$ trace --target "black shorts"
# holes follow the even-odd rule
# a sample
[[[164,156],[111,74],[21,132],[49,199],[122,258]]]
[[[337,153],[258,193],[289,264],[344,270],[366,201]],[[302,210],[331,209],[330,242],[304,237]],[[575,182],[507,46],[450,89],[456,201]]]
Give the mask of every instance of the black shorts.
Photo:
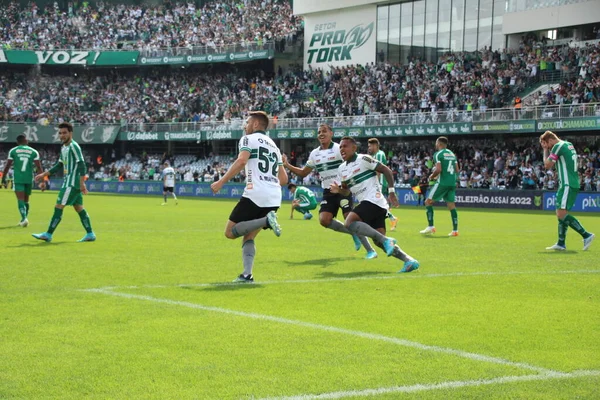
[[[235,223],[257,219],[265,217],[270,211],[277,211],[279,207],[260,207],[251,200],[245,197],[241,197],[241,198],[232,211],[229,217],[229,220]]]
[[[336,218],[339,209],[341,208],[344,215],[352,211],[353,206],[353,202],[352,195],[346,196],[339,194],[332,194],[328,188],[323,191],[323,196],[320,207],[319,214],[324,212],[331,213]]]
[[[362,221],[370,226],[375,229],[385,228],[387,224],[385,224],[387,216],[388,210],[381,207],[370,202],[366,201],[362,201],[359,205],[352,210],[355,213],[360,217]]]
[[[163,192],[168,192],[173,193],[174,191],[174,187],[169,187],[163,186]]]

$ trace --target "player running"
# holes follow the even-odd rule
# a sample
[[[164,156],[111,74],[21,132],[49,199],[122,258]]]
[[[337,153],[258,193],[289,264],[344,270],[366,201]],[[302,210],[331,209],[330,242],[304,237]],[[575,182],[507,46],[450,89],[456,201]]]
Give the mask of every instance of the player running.
[[[167,193],[171,194],[175,201],[175,205],[178,205],[178,200],[176,196],[174,188],[175,186],[175,173],[174,169],[170,166],[168,162],[164,162],[164,168],[162,172],[163,180],[163,197],[164,201],[161,205],[163,206],[167,204]]]
[[[368,153],[376,160],[382,164],[387,166],[387,158],[382,150],[380,150],[380,144],[378,138],[370,138],[368,141]],[[389,197],[389,189],[387,181],[382,174],[378,173],[378,177],[380,184],[382,187],[382,192],[386,199]],[[388,209],[387,217],[390,221],[390,230],[395,232],[398,220]]]
[[[453,152],[447,149],[448,139],[442,136],[437,139],[435,144],[437,152],[434,155],[435,167],[429,178],[429,182],[437,178],[437,181],[430,191],[425,202],[428,226],[419,233],[428,235],[436,232],[434,224],[434,211],[433,206],[434,202],[443,199],[446,203],[451,215],[453,229],[447,236],[458,236],[458,216],[455,201],[458,165],[456,157]]]
[[[331,229],[335,231],[352,235],[356,250],[360,250],[361,244],[367,250],[366,259],[372,259],[378,256],[367,239],[363,236],[357,236],[348,231],[342,222],[335,219],[340,208],[345,218],[349,214],[353,207],[353,200],[351,195],[345,196],[338,193],[335,194],[330,192],[330,184],[336,181],[339,166],[343,161],[339,148],[339,144],[332,142],[333,132],[329,126],[324,124],[319,127],[317,138],[321,146],[312,151],[305,166],[302,168],[295,167],[288,163],[287,157],[283,154],[283,165],[293,173],[300,177],[305,177],[314,170],[319,173],[323,190],[323,196],[319,213],[319,219],[320,223],[323,227]]]
[[[263,112],[250,112],[245,127],[245,136],[240,139],[238,158],[220,180],[211,184],[212,192],[217,194],[224,185],[244,169],[246,177],[246,186],[240,200],[231,213],[225,231],[225,236],[231,240],[243,236],[242,255],[244,271],[233,282],[253,283],[253,266],[256,250],[254,239],[262,229],[272,229],[277,237],[281,235],[281,229],[277,221],[276,212],[281,205],[282,196],[281,186],[287,184],[288,179],[287,174],[282,165],[282,159],[280,151],[272,140],[265,133],[269,123],[268,116]]]
[[[8,154],[8,158],[2,176],[2,184],[6,186],[6,178],[12,165],[13,168],[13,186],[18,202],[18,209],[21,216],[21,220],[17,226],[27,227],[29,223],[28,219],[29,207],[29,196],[31,195],[34,175],[33,167],[35,166],[38,172],[43,171],[38,152],[28,145],[27,137],[22,134],[17,136],[17,146],[11,149]]]
[[[404,261],[403,268],[398,272],[410,272],[419,268],[419,263],[400,249],[396,244],[396,240],[385,236],[386,232],[385,222],[389,205],[382,193],[377,175],[377,171],[386,177],[390,190],[390,199],[396,206],[398,202],[393,183],[393,173],[389,168],[367,155],[356,153],[357,145],[354,138],[347,136],[340,141],[340,151],[344,161],[339,167],[337,180],[330,187],[332,193],[339,193],[346,196],[351,194],[355,195],[360,203],[346,217],[345,226],[350,232],[372,238],[376,245],[385,250],[386,254]]]
[[[48,242],[52,242],[52,236],[62,217],[64,206],[73,206],[80,218],[82,224],[86,231],[86,235],[78,242],[96,241],[96,236],[92,229],[90,218],[83,206],[83,195],[88,193],[85,182],[85,177],[87,169],[80,146],[73,139],[73,126],[69,123],[64,122],[59,125],[59,137],[62,143],[61,152],[59,159],[55,165],[49,170],[39,174],[35,178],[36,181],[40,181],[62,169],[64,177],[62,186],[60,190],[52,219],[46,232],[32,235],[34,238]]]
[[[561,140],[557,135],[550,131],[547,131],[539,137],[540,144],[544,151],[544,167],[547,169],[557,168],[559,180],[559,185],[556,197],[556,213],[558,220],[558,242],[552,246],[545,248],[548,250],[553,250],[562,251],[566,250],[566,236],[569,226],[583,237],[583,251],[588,250],[595,237],[594,234],[586,231],[577,218],[567,213],[573,206],[580,188],[580,182],[577,167],[577,163],[578,157],[574,146],[569,142]]]
[[[293,219],[294,209],[300,213],[304,215],[304,219],[310,220],[313,216],[309,211],[316,209],[317,205],[317,200],[315,194],[309,189],[303,186],[298,186],[294,184],[289,184],[288,189],[294,197],[292,202],[292,206],[291,210],[290,219]]]

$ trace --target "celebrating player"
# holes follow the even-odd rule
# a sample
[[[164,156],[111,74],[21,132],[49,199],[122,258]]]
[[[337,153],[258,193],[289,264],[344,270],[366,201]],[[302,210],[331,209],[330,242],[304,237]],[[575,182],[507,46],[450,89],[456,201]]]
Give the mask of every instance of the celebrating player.
[[[383,165],[387,165],[387,159],[384,152],[380,148],[380,144],[378,138],[370,138],[368,141],[368,152],[372,157]],[[378,177],[380,184],[382,188],[382,192],[386,199],[389,197],[389,190],[387,181],[382,174],[378,173]],[[397,225],[398,219],[388,210],[387,218],[389,218],[390,222],[390,230],[395,231]]]
[[[175,173],[174,169],[170,166],[168,162],[164,162],[164,168],[162,172],[163,180],[163,197],[164,201],[161,205],[167,205],[167,193],[170,193],[174,199],[177,206],[178,200],[175,193],[174,189],[175,185]]]
[[[342,222],[335,219],[340,208],[345,218],[353,208],[353,200],[351,195],[345,196],[338,193],[335,194],[330,192],[330,185],[334,182],[337,177],[339,164],[340,166],[343,160],[340,153],[339,144],[332,142],[333,132],[328,125],[324,124],[319,127],[317,138],[321,146],[312,151],[305,166],[302,168],[295,167],[288,163],[287,157],[283,154],[283,165],[293,173],[300,177],[305,177],[312,172],[313,169],[319,173],[323,190],[323,196],[319,213],[319,221],[322,226],[342,233],[352,235],[355,244],[355,249],[359,250],[362,244],[367,251],[366,259],[376,258],[377,254],[364,236],[357,236],[348,231]]]
[[[558,242],[552,246],[545,248],[548,250],[553,250],[562,251],[566,250],[566,236],[569,226],[583,237],[583,251],[587,250],[590,246],[595,236],[594,234],[586,231],[577,218],[567,213],[573,206],[580,188],[580,183],[577,168],[577,154],[573,145],[569,142],[561,140],[557,135],[550,131],[547,131],[539,137],[540,144],[544,151],[544,165],[546,169],[551,169],[556,166],[559,178],[559,187],[556,196],[556,213],[558,220]]]
[[[231,213],[226,227],[225,236],[231,240],[243,236],[242,255],[244,271],[234,282],[242,282],[249,283],[253,282],[253,267],[256,250],[254,239],[262,229],[272,229],[277,237],[281,235],[281,229],[277,221],[276,212],[281,205],[282,196],[281,191],[281,185],[287,184],[288,178],[282,164],[280,151],[272,140],[265,133],[269,123],[269,119],[265,112],[250,112],[245,127],[245,136],[240,139],[238,158],[220,180],[211,184],[212,193],[218,193],[225,183],[234,177],[245,168],[246,186],[242,197]]]
[[[311,219],[312,215],[309,211],[316,209],[317,205],[317,201],[314,192],[307,188],[302,186],[298,186],[294,184],[289,184],[288,189],[294,196],[292,203],[292,207],[290,217],[290,219],[293,219],[294,210],[295,210],[304,215],[304,219]]]
[[[62,217],[64,206],[73,206],[80,218],[82,224],[86,231],[86,235],[78,242],[96,241],[96,236],[92,229],[90,218],[83,206],[83,195],[88,193],[85,182],[85,177],[87,169],[80,146],[73,139],[73,126],[69,123],[64,122],[59,125],[59,137],[62,143],[61,152],[59,159],[55,165],[49,170],[35,176],[35,181],[41,181],[62,169],[64,173],[63,183],[59,193],[53,216],[46,232],[32,235],[34,238],[48,242],[52,242],[52,236]]]
[[[8,159],[5,165],[2,177],[2,184],[5,185],[9,170],[14,164],[13,171],[14,178],[13,185],[18,203],[18,209],[22,219],[18,225],[23,227],[27,227],[29,223],[27,218],[29,210],[29,197],[32,191],[33,177],[33,169],[34,163],[39,173],[43,170],[40,160],[39,153],[34,149],[28,146],[28,142],[25,135],[17,135],[17,147],[12,148],[8,154]]]
[[[393,173],[388,167],[380,163],[369,156],[356,153],[357,145],[354,138],[346,136],[340,143],[340,151],[344,161],[339,168],[337,182],[330,185],[331,193],[340,193],[344,195],[354,194],[360,202],[358,206],[351,211],[346,218],[345,225],[350,232],[372,238],[376,245],[385,250],[386,254],[404,261],[403,268],[398,272],[410,272],[419,268],[419,262],[405,253],[396,244],[396,240],[385,236],[386,232],[385,221],[387,217],[388,203],[381,190],[376,172],[380,173],[386,178],[390,192],[390,201],[396,205],[398,204],[393,182]]]
[[[458,166],[457,159],[453,152],[447,149],[448,139],[442,136],[436,140],[436,152],[434,156],[435,167],[429,178],[429,182],[437,178],[437,181],[430,191],[425,202],[428,225],[424,230],[420,231],[421,234],[432,234],[436,232],[434,224],[434,213],[433,206],[434,202],[443,199],[446,203],[452,219],[453,229],[448,236],[458,236],[458,216],[455,202],[456,186]]]

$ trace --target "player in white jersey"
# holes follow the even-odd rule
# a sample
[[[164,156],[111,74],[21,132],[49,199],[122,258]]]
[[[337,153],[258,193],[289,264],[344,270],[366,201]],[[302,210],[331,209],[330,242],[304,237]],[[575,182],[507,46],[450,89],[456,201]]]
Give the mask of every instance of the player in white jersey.
[[[354,138],[346,136],[340,141],[340,151],[344,161],[339,167],[337,182],[330,185],[331,192],[346,195],[351,193],[356,197],[360,204],[352,210],[346,218],[345,225],[350,232],[372,238],[375,244],[385,250],[386,254],[404,261],[403,268],[398,272],[410,272],[419,268],[419,263],[400,249],[396,244],[396,240],[385,236],[386,232],[385,222],[389,206],[377,177],[377,173],[383,174],[388,183],[390,200],[394,206],[398,203],[394,187],[393,173],[388,167],[367,155],[356,153],[357,145]]]
[[[175,193],[174,189],[175,185],[175,173],[174,169],[170,166],[168,162],[164,162],[164,168],[162,172],[163,182],[163,197],[164,201],[161,205],[167,205],[167,193],[171,193],[171,194],[175,201],[176,206],[178,204],[178,200]]]
[[[343,223],[335,219],[340,208],[345,218],[349,214],[353,207],[353,202],[352,195],[344,196],[340,194],[335,194],[330,192],[330,186],[337,178],[339,165],[343,162],[339,149],[339,144],[332,142],[333,132],[329,125],[324,124],[319,127],[317,138],[321,146],[313,150],[310,154],[306,164],[302,169],[289,164],[287,157],[283,154],[283,165],[293,173],[301,177],[305,177],[314,170],[318,172],[321,179],[321,183],[323,190],[323,196],[319,212],[319,221],[322,226],[339,232],[348,234],[353,236],[356,251],[363,245],[367,251],[366,259],[376,258],[377,254],[369,243],[368,239],[363,236],[358,236],[354,235],[346,229]]]
[[[234,177],[244,169],[246,174],[246,186],[242,197],[231,213],[225,231],[225,236],[231,240],[243,236],[242,255],[244,270],[234,282],[253,283],[253,276],[252,271],[256,249],[254,239],[262,229],[272,229],[277,237],[281,235],[281,229],[277,221],[276,212],[281,205],[282,195],[281,186],[287,184],[288,179],[287,174],[282,165],[281,153],[273,141],[265,133],[269,123],[269,119],[265,112],[250,112],[244,129],[246,134],[240,139],[238,158],[220,180],[211,184],[211,188],[214,193],[218,193],[225,183]]]

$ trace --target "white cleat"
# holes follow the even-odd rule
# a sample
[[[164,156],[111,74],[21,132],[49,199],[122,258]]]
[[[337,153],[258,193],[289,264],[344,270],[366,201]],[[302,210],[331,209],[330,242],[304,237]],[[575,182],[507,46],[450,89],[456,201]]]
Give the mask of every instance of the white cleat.
[[[29,223],[28,219],[25,219],[19,223],[18,226],[25,227],[26,227],[30,224]]]
[[[564,251],[566,250],[566,247],[558,245],[559,244],[554,244],[553,246],[547,247],[546,246],[546,250]]]
[[[428,235],[436,233],[436,231],[435,227],[428,226],[428,227],[423,230],[420,231],[421,234]]]
[[[162,203],[161,206],[163,206],[167,205],[167,203]]]
[[[595,236],[592,232],[589,237],[584,239],[583,240],[584,244],[583,249],[584,251],[588,250],[593,240],[594,240]]]
[[[448,236],[452,237],[456,237],[459,236],[459,232],[457,231],[453,231],[449,233]]]

